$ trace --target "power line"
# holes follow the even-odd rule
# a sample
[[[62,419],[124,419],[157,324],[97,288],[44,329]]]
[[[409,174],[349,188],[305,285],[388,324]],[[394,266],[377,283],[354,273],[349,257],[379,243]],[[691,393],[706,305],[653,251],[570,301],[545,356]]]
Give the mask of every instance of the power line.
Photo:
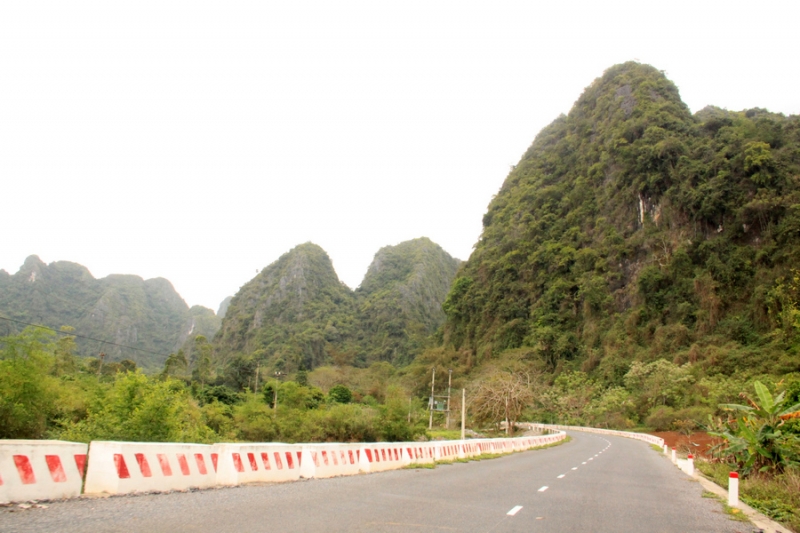
[[[130,346],[124,345],[79,334],[59,330],[49,327],[37,324],[34,324],[9,318],[0,315],[0,319],[19,324],[43,329],[52,331],[58,334],[67,335],[78,338],[90,340],[122,348],[125,348],[149,354],[151,355],[164,356],[168,357],[168,354],[159,353]]]

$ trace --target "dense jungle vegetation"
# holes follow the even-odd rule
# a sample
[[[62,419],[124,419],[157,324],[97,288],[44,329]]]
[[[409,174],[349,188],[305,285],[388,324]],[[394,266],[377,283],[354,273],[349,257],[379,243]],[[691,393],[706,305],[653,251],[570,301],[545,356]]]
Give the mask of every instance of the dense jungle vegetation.
[[[755,109],[737,113],[709,106],[692,116],[673,83],[655,68],[635,62],[614,66],[585,90],[570,112],[543,130],[508,177],[484,217],[484,230],[472,256],[462,267],[443,306],[448,316],[444,331],[445,366],[457,361],[466,371],[505,360],[541,376],[551,386],[609,401],[617,394],[614,425],[669,426],[679,419],[701,420],[717,411],[719,396],[737,395],[762,374],[775,383],[800,369],[800,275],[800,119]],[[591,412],[569,414],[554,405],[545,411],[555,418],[591,421]]]
[[[202,374],[191,377],[186,359],[180,353],[172,355],[159,375],[145,375],[131,360],[102,364],[98,358],[83,358],[74,356],[75,338],[36,328],[28,328],[18,335],[0,339],[3,349],[0,365],[0,438],[51,438],[75,441],[107,440],[205,443],[240,441],[263,442],[303,442],[334,441],[339,442],[406,441],[425,436],[427,417],[419,400],[412,401],[401,388],[390,382],[395,369],[387,363],[378,363],[366,369],[325,367],[310,373],[300,371],[290,381],[281,376],[267,376],[243,390],[204,382]]]

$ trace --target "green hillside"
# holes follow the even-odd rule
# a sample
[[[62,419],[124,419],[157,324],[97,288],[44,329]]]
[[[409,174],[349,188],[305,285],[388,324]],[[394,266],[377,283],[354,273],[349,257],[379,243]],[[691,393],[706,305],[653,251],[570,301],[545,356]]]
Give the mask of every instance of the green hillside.
[[[346,350],[354,341],[355,301],[351,290],[338,279],[328,255],[318,245],[306,243],[296,247],[260,272],[255,278],[243,286],[230,302],[215,342],[218,357],[224,362],[237,358],[249,364],[254,360],[259,364],[268,361],[277,369],[319,366],[326,360],[330,344]]]
[[[397,366],[405,366],[428,344],[429,338],[444,321],[445,317],[442,306],[460,262],[427,238],[420,238],[393,246],[384,247],[376,254],[359,288],[355,291],[359,308],[359,318],[363,332],[364,346],[364,362],[387,361]]]
[[[621,384],[633,361],[651,362],[663,357],[678,366],[688,362],[705,374],[765,373],[777,375],[800,370],[798,297],[800,292],[800,119],[757,109],[735,112],[708,106],[692,116],[671,80],[651,66],[631,62],[612,67],[586,89],[569,113],[543,129],[508,177],[483,218],[484,229],[471,257],[461,268],[446,301],[445,345],[463,354],[468,369],[511,352],[539,371],[558,374],[565,370],[581,370],[608,386]]]
[[[218,328],[218,321],[211,310],[195,307],[190,310],[168,281],[162,278],[144,280],[138,276],[126,275],[113,275],[96,280],[86,268],[75,263],[60,261],[47,265],[35,256],[30,256],[14,276],[0,270],[0,314],[17,321],[38,324],[57,329],[63,326],[72,326],[77,334],[77,354],[95,357],[104,352],[109,362],[129,359],[146,368],[155,370],[161,367],[168,354],[178,349],[194,329],[212,336]],[[12,334],[22,329],[22,323],[5,322],[1,327],[6,327],[4,334]],[[89,340],[81,337],[90,337],[97,340]]]
[[[318,245],[306,243],[296,247],[263,270],[234,296],[227,309],[219,332],[213,343],[217,363],[228,375],[228,385],[244,386],[257,370],[263,364],[277,371],[294,372],[303,368],[309,370],[328,364],[366,366],[375,362],[386,361],[398,366],[406,364],[430,342],[429,336],[445,321],[441,307],[459,262],[426,237],[391,246],[384,247],[376,255],[360,287],[355,292],[339,281],[328,255]]]

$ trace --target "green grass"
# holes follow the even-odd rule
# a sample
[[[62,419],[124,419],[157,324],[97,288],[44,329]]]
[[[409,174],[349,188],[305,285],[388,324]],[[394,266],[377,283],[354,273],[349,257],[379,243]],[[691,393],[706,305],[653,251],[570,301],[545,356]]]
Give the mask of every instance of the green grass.
[[[427,433],[431,440],[461,440],[461,430],[428,430]]]
[[[780,475],[755,474],[740,480],[739,491],[741,501],[796,532],[800,532],[800,471],[791,469]],[[696,467],[720,486],[727,488],[728,484],[728,478],[731,467],[725,464],[696,461]]]

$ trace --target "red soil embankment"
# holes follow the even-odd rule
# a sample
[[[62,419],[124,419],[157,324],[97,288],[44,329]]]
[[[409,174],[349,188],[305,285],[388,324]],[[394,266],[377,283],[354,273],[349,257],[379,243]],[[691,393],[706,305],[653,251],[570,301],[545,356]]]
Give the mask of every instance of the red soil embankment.
[[[704,432],[698,432],[688,435],[673,431],[667,431],[665,432],[652,432],[651,434],[664,439],[666,445],[671,448],[675,447],[678,452],[687,453],[691,453],[697,456],[710,457],[709,453],[709,449],[721,442],[720,438],[711,436]]]

